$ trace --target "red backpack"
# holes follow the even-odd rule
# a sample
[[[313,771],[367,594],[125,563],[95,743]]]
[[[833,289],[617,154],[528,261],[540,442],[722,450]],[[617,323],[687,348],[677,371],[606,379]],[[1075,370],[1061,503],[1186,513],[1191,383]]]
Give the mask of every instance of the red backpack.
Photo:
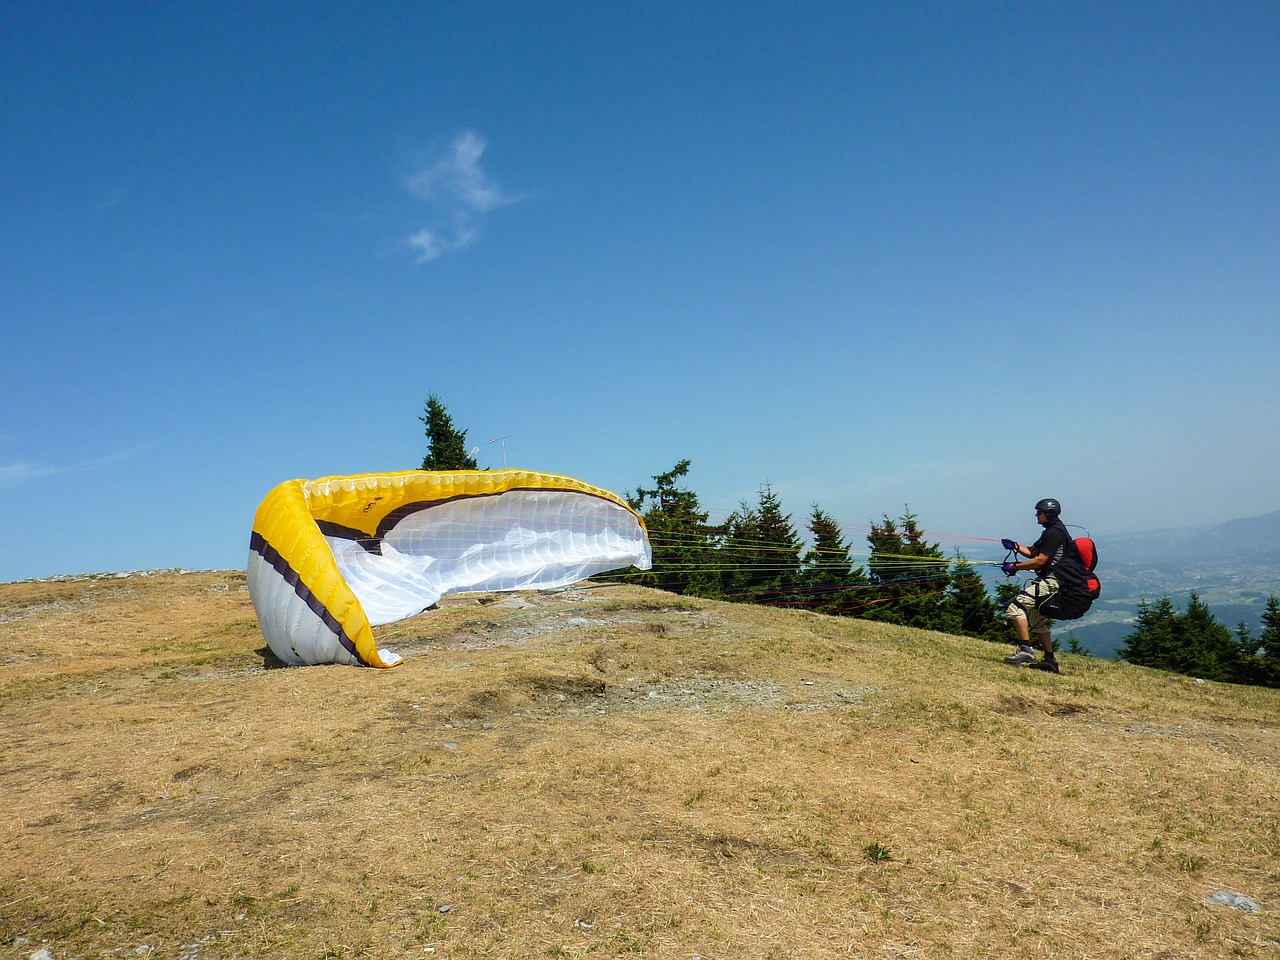
[[[1086,586],[1088,590],[1088,595],[1091,601],[1100,598],[1101,588],[1100,580],[1094,573],[1097,562],[1097,550],[1095,542],[1088,535],[1073,540],[1088,575],[1086,579]]]
[[[1100,581],[1094,572],[1097,561],[1097,551],[1095,542],[1087,535],[1072,540],[1085,571],[1085,577],[1080,590],[1068,585],[1039,604],[1037,608],[1042,614],[1056,620],[1076,620],[1088,613],[1093,601],[1099,598],[1101,591]]]

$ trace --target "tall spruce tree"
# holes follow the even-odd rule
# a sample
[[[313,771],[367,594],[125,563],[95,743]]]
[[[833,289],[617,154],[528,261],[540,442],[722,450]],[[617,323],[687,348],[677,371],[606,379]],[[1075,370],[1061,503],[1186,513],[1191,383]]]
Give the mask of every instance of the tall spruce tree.
[[[823,612],[840,614],[858,602],[860,587],[865,586],[866,577],[861,568],[855,569],[849,547],[839,524],[815,503],[812,508],[807,527],[812,537],[812,545],[802,558],[799,579],[804,591],[806,605]]]
[[[800,568],[800,556],[803,545],[792,523],[791,516],[783,511],[781,499],[772,489],[767,482],[759,493],[759,501],[756,513],[759,559],[765,587],[777,593],[776,602],[785,599],[788,592],[798,583]]]
[[[1263,685],[1271,687],[1280,687],[1280,603],[1275,595],[1270,595],[1261,618],[1261,633],[1259,639],[1259,682]]]
[[[425,406],[424,414],[418,418],[424,423],[428,444],[428,450],[422,461],[421,470],[442,471],[466,469],[475,469],[476,463],[468,456],[466,448],[466,432],[455,429],[445,406],[436,395],[430,394]]]
[[[1191,593],[1185,614],[1181,618],[1181,635],[1180,656],[1176,659],[1178,671],[1185,674],[1218,681],[1232,681],[1238,679],[1240,668],[1237,643],[1231,631],[1219,621],[1197,594]]]
[[[907,507],[902,517],[894,520],[885,515],[880,523],[873,523],[867,539],[871,549],[868,565],[874,602],[866,606],[859,615],[865,618],[929,629],[948,630],[948,619],[944,596],[949,586],[948,565],[937,544],[927,544],[914,516]]]
[[[678,485],[690,470],[690,461],[686,459],[677,463],[671,470],[653,477],[653,488],[639,487],[635,495],[627,495],[628,503],[644,518],[653,551],[653,567],[639,581],[679,594],[717,596],[721,592],[713,567],[711,535],[707,524],[708,514],[702,508],[697,494]]]
[[[1236,682],[1252,685],[1265,685],[1261,657],[1261,640],[1253,636],[1247,623],[1242,621],[1237,623],[1234,632],[1237,656]]]
[[[1139,605],[1133,631],[1125,637],[1118,653],[1120,658],[1132,664],[1166,670],[1174,670],[1174,649],[1177,644],[1175,628],[1178,616],[1169,597],[1164,595],[1153,602],[1143,600]]]
[[[719,561],[723,594],[727,598],[749,602],[772,603],[791,602],[790,590],[796,585],[799,575],[802,544],[776,493],[766,484],[760,491],[757,505],[743,501],[727,518],[717,543],[716,555]]]
[[[743,500],[736,509],[729,514],[716,536],[715,551],[721,594],[724,598],[741,602],[754,602],[766,581],[758,560],[759,522],[755,507]]]

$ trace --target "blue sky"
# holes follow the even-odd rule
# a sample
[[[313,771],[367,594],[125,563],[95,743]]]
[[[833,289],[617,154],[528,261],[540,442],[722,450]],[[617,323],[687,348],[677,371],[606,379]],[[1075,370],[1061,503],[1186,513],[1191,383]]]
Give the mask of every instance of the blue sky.
[[[103,570],[242,567],[256,504],[283,479],[416,468],[426,448],[419,416],[429,392],[440,396],[486,466],[511,466],[561,473],[625,493],[688,457],[688,485],[720,517],[769,483],[800,525],[816,501],[856,539],[869,521],[909,506],[931,533],[1032,539],[1034,500],[1053,495],[1095,536],[1253,516],[1280,509],[1280,349],[1280,5],[1273,3],[483,3],[13,3],[0,12],[0,315],[5,347],[0,430],[0,581]]]

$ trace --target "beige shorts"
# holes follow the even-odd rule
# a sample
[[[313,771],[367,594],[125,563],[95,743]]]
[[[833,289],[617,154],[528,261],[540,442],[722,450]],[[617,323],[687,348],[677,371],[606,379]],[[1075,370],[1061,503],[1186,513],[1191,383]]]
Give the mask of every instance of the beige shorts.
[[[1030,632],[1049,634],[1049,627],[1037,608],[1042,603],[1057,593],[1059,589],[1058,581],[1053,577],[1031,580],[1006,608],[1006,616],[1010,621],[1019,620],[1027,620]]]

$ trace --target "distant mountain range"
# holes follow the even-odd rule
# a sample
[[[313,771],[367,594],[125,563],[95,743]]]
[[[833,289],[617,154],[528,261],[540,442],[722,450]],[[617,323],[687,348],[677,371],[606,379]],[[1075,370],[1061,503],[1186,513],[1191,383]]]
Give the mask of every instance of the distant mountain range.
[[[1199,596],[1223,624],[1232,629],[1241,621],[1256,635],[1259,631],[1259,618],[1269,595],[1280,596],[1280,510],[1263,516],[1230,521],[1216,526],[1176,528],[1138,533],[1094,536],[1099,556],[1098,572],[1103,584],[1103,595],[1086,617],[1057,629],[1062,643],[1072,634],[1078,643],[1097,656],[1113,658],[1130,631],[1140,603],[1167,596],[1181,609],[1192,592]]]
[[[1171,529],[1096,537],[1101,551],[1104,543],[1113,556],[1116,563],[1170,566],[1176,569],[1194,568],[1222,563],[1233,564],[1242,561],[1276,567],[1280,562],[1280,510],[1260,517],[1234,520],[1212,527]]]

